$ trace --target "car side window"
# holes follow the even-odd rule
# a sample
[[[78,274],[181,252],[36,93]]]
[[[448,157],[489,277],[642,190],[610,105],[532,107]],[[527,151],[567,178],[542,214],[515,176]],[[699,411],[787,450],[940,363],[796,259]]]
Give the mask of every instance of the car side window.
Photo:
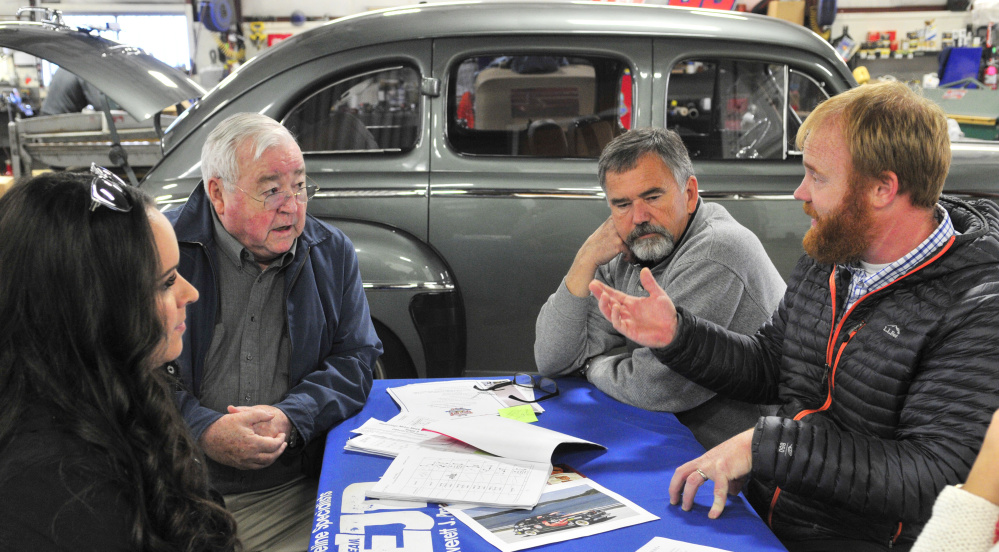
[[[763,62],[735,60],[689,60],[678,63],[671,70],[667,94],[667,127],[675,130],[682,136],[693,159],[783,159],[786,154],[785,126],[787,66]]]
[[[805,74],[791,69],[788,78],[788,151],[797,154],[801,153],[795,145],[795,139],[797,132],[805,118],[814,110],[817,105],[829,97],[823,86],[820,82]]]
[[[399,152],[413,149],[419,136],[420,80],[418,72],[408,67],[394,67],[370,71],[340,80],[311,95],[293,108],[282,122],[297,138],[303,153]]]
[[[452,67],[449,78],[447,136],[448,144],[460,154],[530,157],[558,157],[597,158],[607,142],[631,127],[632,78],[627,64],[616,58],[555,54],[551,55],[482,55],[461,60]]]

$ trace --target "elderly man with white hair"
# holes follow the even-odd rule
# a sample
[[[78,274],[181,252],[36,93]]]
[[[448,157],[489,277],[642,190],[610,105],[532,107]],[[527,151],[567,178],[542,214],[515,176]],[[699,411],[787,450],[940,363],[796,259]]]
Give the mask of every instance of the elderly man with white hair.
[[[181,251],[179,272],[198,289],[203,300],[188,312],[183,354],[178,360],[180,375],[179,408],[208,459],[210,482],[223,495],[238,524],[238,534],[247,550],[305,550],[308,546],[325,434],[330,427],[362,408],[372,385],[372,366],[383,350],[371,322],[353,245],[342,232],[306,214],[306,208],[317,189],[306,177],[304,159],[297,143],[285,127],[264,115],[245,113],[226,118],[210,133],[202,149],[202,181],[183,208],[167,213],[175,227]]]

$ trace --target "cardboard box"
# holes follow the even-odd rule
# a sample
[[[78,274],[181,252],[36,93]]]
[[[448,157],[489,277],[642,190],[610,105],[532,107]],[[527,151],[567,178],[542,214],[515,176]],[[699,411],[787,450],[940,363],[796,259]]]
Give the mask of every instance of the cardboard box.
[[[6,176],[0,175],[0,195],[3,195],[10,187],[14,181],[14,176]]]
[[[767,15],[786,20],[799,25],[804,25],[805,8],[806,4],[805,0],[797,1],[791,1],[783,0],[781,1],[771,0],[767,7]]]

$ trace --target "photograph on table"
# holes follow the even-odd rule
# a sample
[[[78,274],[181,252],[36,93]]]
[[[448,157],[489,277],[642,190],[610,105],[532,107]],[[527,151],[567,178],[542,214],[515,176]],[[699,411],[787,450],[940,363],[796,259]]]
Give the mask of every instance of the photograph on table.
[[[480,507],[468,508],[448,508],[449,512],[475,531],[488,542],[504,552],[511,552],[587,536],[659,519],[654,515],[621,496],[608,490],[589,479],[580,479],[547,487],[536,507],[531,510]]]

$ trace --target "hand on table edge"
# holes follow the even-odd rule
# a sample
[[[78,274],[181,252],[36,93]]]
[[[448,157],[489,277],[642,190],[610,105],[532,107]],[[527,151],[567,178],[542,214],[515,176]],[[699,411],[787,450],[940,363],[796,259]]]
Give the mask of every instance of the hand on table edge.
[[[742,489],[752,469],[752,441],[755,428],[750,428],[721,443],[698,458],[682,465],[675,471],[669,486],[670,502],[673,505],[681,504],[683,511],[690,511],[697,491],[708,479],[714,482],[714,500],[707,517],[717,519],[724,510],[728,495],[737,495]]]

